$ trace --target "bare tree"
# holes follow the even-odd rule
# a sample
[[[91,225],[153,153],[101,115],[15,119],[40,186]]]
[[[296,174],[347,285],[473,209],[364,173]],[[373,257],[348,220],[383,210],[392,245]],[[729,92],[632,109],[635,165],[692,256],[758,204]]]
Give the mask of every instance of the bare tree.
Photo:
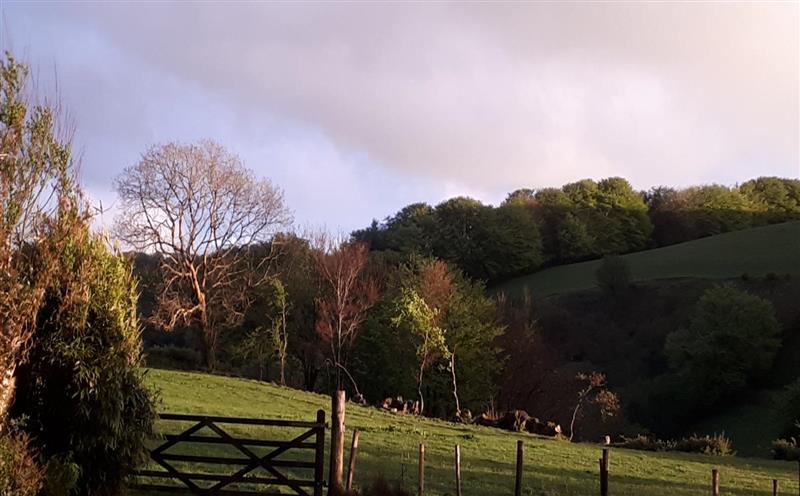
[[[210,140],[192,144],[167,144],[150,148],[136,165],[126,168],[116,181],[115,186],[122,203],[115,229],[120,238],[136,250],[160,253],[162,278],[154,321],[169,330],[178,325],[197,325],[202,332],[206,364],[211,370],[215,368],[218,337],[221,329],[239,323],[249,303],[248,289],[266,280],[270,256],[254,261],[246,246],[268,241],[277,230],[289,224],[291,217],[284,204],[282,192],[266,179],[257,179],[238,157]]]
[[[321,292],[316,301],[317,315],[316,330],[319,335],[329,346],[329,355],[328,359],[335,370],[337,388],[342,389],[342,372],[348,376],[355,390],[355,395],[359,394],[357,386],[347,368],[348,355],[359,334],[360,328],[369,310],[378,298],[378,283],[366,270],[369,252],[366,243],[337,243],[322,236],[317,242],[318,248],[315,252],[315,260],[321,284]]]
[[[0,432],[15,395],[17,367],[24,361],[44,292],[56,268],[56,257],[47,255],[59,251],[59,243],[68,238],[70,226],[80,219],[79,208],[80,203],[73,179],[69,132],[61,129],[59,106],[35,103],[25,86],[28,79],[28,68],[7,54],[0,63]]]

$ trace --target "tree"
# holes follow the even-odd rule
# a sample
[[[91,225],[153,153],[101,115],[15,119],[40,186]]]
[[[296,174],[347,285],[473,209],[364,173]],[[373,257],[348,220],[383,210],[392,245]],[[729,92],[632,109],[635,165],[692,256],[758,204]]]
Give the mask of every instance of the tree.
[[[414,289],[404,288],[396,305],[396,313],[391,322],[397,327],[405,329],[416,337],[416,353],[418,364],[416,379],[420,401],[419,414],[424,413],[424,406],[423,383],[425,372],[431,365],[441,358],[449,360],[451,352],[447,349],[444,330],[435,324],[438,312],[430,307],[425,301]]]
[[[278,359],[279,369],[279,380],[281,385],[286,385],[286,363],[289,341],[288,323],[291,303],[285,286],[279,278],[273,277],[266,283],[262,289],[268,302],[265,306],[264,313],[259,316],[262,323],[265,319],[267,323],[256,326],[239,345],[239,353],[246,358],[255,358],[259,368],[259,380],[263,380],[264,370],[267,365],[267,359],[274,357]]]
[[[603,257],[602,262],[596,272],[596,279],[599,286],[604,290],[614,295],[620,294],[629,288],[633,279],[630,265],[626,259],[617,255]]]
[[[482,266],[482,274],[476,274],[478,277],[493,281],[511,276],[528,273],[537,269],[543,261],[542,242],[538,227],[528,207],[522,204],[513,203],[484,211],[477,226],[476,238],[484,255]]]
[[[380,224],[375,220],[368,229],[354,231],[352,235],[353,240],[367,242],[372,251],[382,251],[390,253],[395,262],[399,264],[405,261],[410,255],[414,254],[426,256],[432,254],[432,244],[437,229],[432,207],[424,203],[413,203],[403,208],[394,215],[386,218],[384,222]]]
[[[5,429],[7,413],[13,401],[17,382],[17,368],[24,360],[35,329],[36,317],[46,288],[50,283],[56,269],[55,254],[59,253],[69,231],[66,221],[70,218],[58,216],[59,210],[67,210],[75,198],[70,140],[59,135],[58,108],[45,104],[33,104],[25,86],[28,80],[28,67],[19,62],[8,52],[0,63],[0,434]],[[40,259],[35,277],[30,273],[32,252],[30,246],[37,242],[40,250],[49,249],[51,255]]]
[[[258,322],[247,335],[238,345],[236,350],[241,357],[255,359],[259,370],[259,380],[264,380],[264,371],[268,365],[267,361],[271,358],[277,358],[279,366],[279,380],[281,385],[286,385],[286,362],[288,354],[289,338],[289,318],[291,303],[284,283],[278,277],[274,277],[257,290],[256,302],[252,305],[245,318],[244,326],[254,320]],[[254,311],[258,311],[257,321],[251,315]]]
[[[202,141],[194,144],[169,144],[149,148],[137,165],[126,168],[114,184],[121,201],[121,213],[116,220],[116,232],[123,241],[141,251],[157,251],[161,256],[162,285],[159,292],[155,320],[169,330],[180,324],[199,326],[203,339],[206,363],[210,370],[215,368],[218,338],[221,328],[229,327],[240,321],[249,303],[247,290],[265,281],[270,257],[254,262],[243,246],[268,241],[278,228],[290,223],[290,215],[284,204],[282,194],[268,179],[259,179],[243,165],[240,159],[212,141]]]
[[[577,401],[572,414],[570,424],[570,433],[569,440],[572,441],[575,433],[575,424],[580,410],[592,393],[606,386],[606,380],[605,375],[597,372],[592,372],[588,374],[578,374],[575,379],[582,384],[581,388],[577,391]]]
[[[284,285],[279,279],[276,278],[271,280],[271,284],[274,295],[274,304],[275,314],[272,320],[272,341],[273,349],[278,358],[279,363],[280,385],[286,385],[285,373],[289,339],[287,322],[290,307],[289,298]]]
[[[352,383],[356,395],[360,394],[357,385],[347,368],[349,353],[357,339],[368,310],[372,307],[378,297],[378,283],[366,270],[369,254],[367,245],[363,242],[345,243],[332,242],[324,238],[318,241],[319,249],[314,252],[317,270],[320,280],[320,295],[316,300],[317,318],[315,328],[318,334],[329,347],[329,360],[334,369],[337,389],[342,389],[341,373],[345,373]]]
[[[303,384],[307,390],[314,391],[319,371],[324,363],[325,348],[315,330],[316,318],[316,302],[320,289],[320,282],[316,268],[316,259],[309,241],[294,234],[280,234],[273,241],[281,246],[275,264],[275,272],[279,275],[288,295],[291,309],[288,320],[287,333],[293,337],[288,344],[288,353],[297,359],[302,368]]]
[[[13,418],[25,419],[25,428],[42,458],[69,461],[79,468],[75,494],[116,495],[121,491],[124,479],[147,455],[145,442],[152,433],[155,417],[155,401],[140,371],[141,345],[137,315],[137,288],[129,263],[120,255],[109,252],[106,240],[91,234],[86,223],[70,231],[69,241],[56,257],[59,269],[44,295],[26,362],[20,367],[18,392],[12,410]],[[34,246],[36,260],[53,255],[48,249],[40,253]]]
[[[473,277],[486,277],[483,265],[485,258],[481,241],[480,230],[486,219],[486,214],[491,208],[474,199],[463,197],[457,197],[445,201],[436,206],[434,214],[438,227],[433,244],[433,251],[436,257],[457,265]]]
[[[682,378],[687,387],[695,391],[699,404],[710,405],[741,391],[759,376],[769,370],[780,346],[779,327],[774,308],[770,302],[729,285],[721,285],[706,291],[698,302],[690,319],[688,327],[668,335],[665,345],[665,353],[672,367]]]
[[[567,212],[561,221],[556,236],[559,258],[564,261],[578,260],[586,258],[596,253],[597,249],[597,243],[586,224],[575,214]]]
[[[756,209],[760,213],[765,216],[768,222],[780,222],[800,218],[800,179],[786,179],[775,177],[760,177],[741,184],[738,190]]]

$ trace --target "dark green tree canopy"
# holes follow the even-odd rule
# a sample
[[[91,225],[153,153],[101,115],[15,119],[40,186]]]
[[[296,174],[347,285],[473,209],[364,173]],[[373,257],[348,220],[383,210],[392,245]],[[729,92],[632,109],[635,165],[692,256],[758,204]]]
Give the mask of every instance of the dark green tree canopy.
[[[770,368],[780,346],[779,327],[774,308],[770,302],[729,285],[722,285],[706,291],[696,306],[687,328],[679,330],[668,336],[665,346],[665,352],[673,369],[703,393],[697,399],[709,405],[739,392]]]

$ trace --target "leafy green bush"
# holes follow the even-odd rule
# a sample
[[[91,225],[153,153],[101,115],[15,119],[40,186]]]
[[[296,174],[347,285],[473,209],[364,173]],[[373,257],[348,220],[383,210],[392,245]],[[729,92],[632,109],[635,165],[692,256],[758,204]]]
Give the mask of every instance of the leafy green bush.
[[[73,462],[69,456],[56,456],[49,459],[45,468],[43,492],[44,496],[69,496],[71,492],[77,485],[80,474],[80,468],[77,464]]]
[[[25,496],[35,496],[41,488],[43,476],[41,468],[36,462],[30,450],[30,440],[28,435],[15,429],[6,429],[0,436],[0,494],[4,495]]]
[[[666,441],[642,435],[630,438],[623,438],[622,442],[616,445],[623,448],[645,451],[674,451],[696,453],[718,456],[731,456],[735,454],[731,441],[723,434],[700,436],[693,435],[687,438]]]
[[[779,439],[773,442],[772,447],[773,455],[776,460],[800,461],[800,446],[795,438],[791,438],[789,439]]]
[[[123,258],[110,253],[104,241],[90,233],[86,225],[71,235],[59,261],[60,269],[57,278],[45,293],[27,363],[19,369],[18,391],[12,414],[17,418],[27,416],[26,429],[43,459],[57,458],[66,464],[74,462],[80,469],[74,493],[95,496],[115,495],[119,493],[126,473],[146,456],[144,441],[151,432],[155,416],[153,397],[144,384],[140,368],[140,339],[136,310],[137,290],[130,268]],[[71,473],[70,465],[52,468],[52,475]]]
[[[601,264],[596,273],[597,283],[601,288],[614,294],[620,293],[628,289],[631,285],[633,276],[629,263],[622,257],[615,255],[603,257]]]
[[[719,456],[730,456],[735,454],[731,441],[723,434],[700,436],[693,435],[687,438],[683,438],[675,442],[671,449],[673,451],[696,453]]]
[[[664,441],[642,435],[640,435],[630,438],[624,437],[622,442],[617,444],[619,447],[629,449],[644,451],[666,451],[668,447],[668,443]]]

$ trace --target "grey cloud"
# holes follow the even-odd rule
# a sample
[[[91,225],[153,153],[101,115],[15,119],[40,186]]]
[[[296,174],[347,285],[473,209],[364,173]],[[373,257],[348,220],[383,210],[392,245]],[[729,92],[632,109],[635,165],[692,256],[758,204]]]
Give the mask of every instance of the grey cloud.
[[[277,118],[319,131],[345,154],[359,154],[396,172],[451,182],[493,194],[520,186],[556,185],[585,176],[625,175],[640,187],[710,181],[732,182],[760,174],[798,175],[798,4],[716,3],[526,4],[193,4],[52,4],[35,7],[34,15],[80,28],[110,43],[132,70],[170,75],[175,85],[188,84],[207,90],[252,117]]]

